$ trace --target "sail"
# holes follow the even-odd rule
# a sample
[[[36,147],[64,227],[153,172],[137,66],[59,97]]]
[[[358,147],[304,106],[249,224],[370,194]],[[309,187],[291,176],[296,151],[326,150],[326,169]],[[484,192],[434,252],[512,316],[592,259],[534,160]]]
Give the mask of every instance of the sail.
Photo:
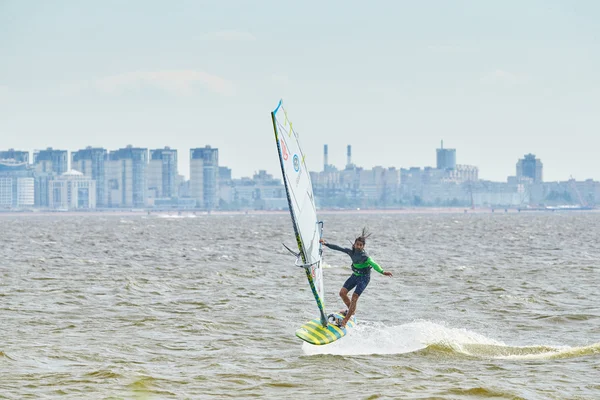
[[[308,280],[321,314],[322,324],[327,325],[324,309],[323,282],[321,263],[321,245],[319,241],[322,234],[321,230],[322,225],[318,221],[310,176],[306,163],[306,158],[301,148],[297,133],[294,129],[281,100],[277,107],[271,114],[287,198],[299,252],[299,259],[305,269]]]

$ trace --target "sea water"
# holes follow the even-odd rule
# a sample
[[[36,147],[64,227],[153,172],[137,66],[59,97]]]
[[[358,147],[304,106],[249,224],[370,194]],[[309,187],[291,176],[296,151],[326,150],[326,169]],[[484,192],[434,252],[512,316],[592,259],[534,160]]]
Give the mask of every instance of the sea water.
[[[600,249],[598,245],[599,213],[382,213],[320,213],[327,241],[347,246],[365,225],[374,233],[365,246],[374,260],[394,275],[391,279],[373,272],[370,284],[360,299],[357,310],[358,325],[346,338],[327,346],[310,346],[294,336],[295,329],[318,313],[304,273],[282,244],[295,245],[290,217],[287,213],[184,215],[179,216],[155,215],[0,216],[0,399],[171,399],[230,398],[585,399],[600,399]],[[348,255],[324,249],[325,308],[338,311],[343,306],[337,294],[350,272]]]

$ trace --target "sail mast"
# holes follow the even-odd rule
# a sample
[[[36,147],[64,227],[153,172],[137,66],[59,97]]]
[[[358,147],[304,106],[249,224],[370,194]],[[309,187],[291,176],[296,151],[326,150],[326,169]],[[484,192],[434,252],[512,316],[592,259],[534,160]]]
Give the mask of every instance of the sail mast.
[[[319,241],[322,235],[322,227],[317,218],[310,175],[305,162],[305,157],[301,149],[297,134],[294,130],[280,99],[278,106],[271,114],[281,169],[289,208],[295,235],[299,251],[299,257],[296,264],[304,268],[312,292],[318,306],[323,326],[327,326],[327,320],[324,309],[323,284],[321,262],[321,245]],[[283,121],[277,117],[283,113]]]

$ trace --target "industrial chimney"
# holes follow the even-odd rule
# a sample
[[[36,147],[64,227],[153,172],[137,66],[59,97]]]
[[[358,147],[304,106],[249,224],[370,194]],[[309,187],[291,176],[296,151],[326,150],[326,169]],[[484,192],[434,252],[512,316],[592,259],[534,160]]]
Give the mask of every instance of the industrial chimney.
[[[328,163],[328,146],[326,143],[324,146],[324,171],[328,170],[327,169]]]
[[[352,164],[351,159],[351,145],[348,145],[347,148],[347,166],[350,166]]]

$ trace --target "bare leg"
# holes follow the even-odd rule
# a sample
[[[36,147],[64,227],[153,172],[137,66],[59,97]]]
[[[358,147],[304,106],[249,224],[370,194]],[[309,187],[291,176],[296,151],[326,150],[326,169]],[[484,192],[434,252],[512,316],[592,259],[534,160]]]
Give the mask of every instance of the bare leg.
[[[341,323],[341,325],[343,328],[354,313],[356,309],[357,303],[360,296],[359,294],[353,293],[351,302],[348,309],[348,312],[344,319]]]
[[[343,287],[342,288],[339,293],[340,296],[344,303],[349,310],[351,303],[350,297],[349,299],[348,295],[348,289],[347,289]]]

